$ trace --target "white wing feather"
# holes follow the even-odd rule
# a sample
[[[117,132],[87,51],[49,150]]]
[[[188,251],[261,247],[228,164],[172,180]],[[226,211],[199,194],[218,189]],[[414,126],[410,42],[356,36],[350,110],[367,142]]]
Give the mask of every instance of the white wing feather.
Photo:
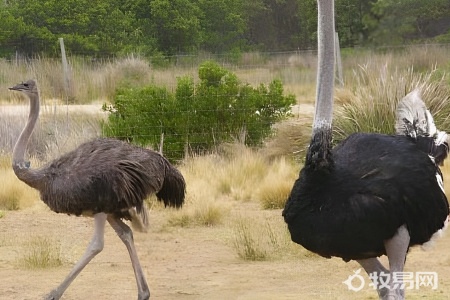
[[[396,133],[400,135],[406,135],[415,138],[418,136],[435,136],[438,132],[435,125],[433,117],[422,100],[420,95],[420,91],[417,89],[408,94],[399,102],[396,113]]]

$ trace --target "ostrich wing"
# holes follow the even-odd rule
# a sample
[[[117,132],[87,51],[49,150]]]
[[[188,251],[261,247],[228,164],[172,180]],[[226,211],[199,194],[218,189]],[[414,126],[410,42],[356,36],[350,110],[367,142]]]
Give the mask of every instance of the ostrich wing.
[[[397,134],[402,135],[409,136],[416,139],[419,136],[434,136],[437,132],[432,115],[421,98],[419,90],[416,89],[408,94],[399,102],[396,113],[396,124],[395,126]]]
[[[438,165],[442,164],[447,156],[449,150],[448,146],[447,135],[444,131],[440,131],[436,128],[433,117],[421,98],[418,90],[417,89],[406,95],[399,103],[396,112],[396,124],[395,126],[397,135],[404,135],[415,139],[419,148],[424,152],[428,154],[433,161]]]
[[[158,192],[163,184],[165,172],[165,160],[157,153],[146,149],[138,148],[122,142],[110,139],[99,139],[83,144],[78,148],[38,170],[42,178],[39,189],[44,202],[54,211],[77,215],[101,212],[119,214],[133,207],[139,211],[146,196]]]
[[[333,150],[336,167],[344,169],[352,174],[370,195],[374,195],[391,203],[396,207],[390,211],[395,212],[397,220],[407,224],[411,237],[411,244],[420,244],[426,242],[432,234],[443,227],[443,223],[449,212],[448,202],[444,193],[439,187],[439,183],[435,175],[440,169],[427,158],[427,154],[417,150],[421,145],[407,137],[372,134],[353,134]],[[431,137],[421,137],[419,141],[433,142]]]

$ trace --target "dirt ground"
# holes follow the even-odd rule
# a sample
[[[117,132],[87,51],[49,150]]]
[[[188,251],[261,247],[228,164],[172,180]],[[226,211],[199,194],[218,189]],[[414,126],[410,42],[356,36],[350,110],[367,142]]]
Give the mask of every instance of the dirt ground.
[[[350,291],[343,282],[361,268],[354,262],[346,263],[337,258],[329,259],[317,257],[287,257],[266,261],[249,262],[239,258],[230,240],[230,227],[225,224],[219,226],[182,228],[167,226],[167,212],[153,209],[150,213],[150,229],[148,233],[135,233],[135,245],[151,291],[152,299],[169,300],[173,299],[188,300],[230,300],[345,299],[377,299],[376,293],[368,284],[370,279],[361,271],[365,284],[359,292]],[[93,219],[67,216],[49,211],[42,202],[36,201],[35,206],[19,211],[8,212],[0,221],[0,299],[29,300],[42,299],[44,295],[58,285],[83,253],[91,237],[93,229]],[[78,276],[61,298],[65,300],[91,299],[120,300],[137,298],[136,283],[127,250],[111,228],[107,225],[104,249]],[[429,287],[407,290],[407,299],[450,299],[450,234],[448,230],[446,234],[436,242],[433,248],[427,251],[416,248],[411,249],[407,259],[405,272],[437,272],[439,285],[435,291]],[[26,242],[37,236],[50,237],[60,245],[64,264],[59,267],[36,270],[25,269],[17,263],[29,246]],[[266,212],[281,219],[281,210]],[[241,210],[260,209],[257,204],[252,208],[248,205],[242,206]]]
[[[376,294],[368,285],[369,279],[364,273],[365,286],[358,292],[350,291],[342,282],[360,268],[355,262],[346,263],[339,259],[326,259],[318,257],[308,257],[297,259],[287,257],[269,261],[250,262],[240,259],[229,240],[230,231],[228,226],[182,228],[164,226],[166,214],[163,210],[150,211],[150,229],[148,233],[135,233],[135,241],[138,253],[154,299],[179,299],[183,300],[204,299],[237,299],[244,300],[259,299],[377,299]],[[0,299],[40,299],[60,283],[83,252],[91,237],[93,228],[92,219],[83,217],[73,217],[51,212],[40,201],[34,206],[23,211],[9,212],[0,220]],[[125,247],[111,228],[107,226],[104,250],[86,267],[67,290],[61,299],[137,299],[137,291],[131,264]],[[407,299],[450,299],[450,238],[448,233],[439,239],[431,250],[423,251],[419,248],[413,248],[408,256],[406,272],[438,272],[438,290],[425,287],[407,291]],[[66,261],[63,266],[41,270],[27,270],[16,263],[27,246],[26,241],[37,235],[49,236],[60,242],[62,255]],[[270,213],[281,217],[281,210],[275,210]]]

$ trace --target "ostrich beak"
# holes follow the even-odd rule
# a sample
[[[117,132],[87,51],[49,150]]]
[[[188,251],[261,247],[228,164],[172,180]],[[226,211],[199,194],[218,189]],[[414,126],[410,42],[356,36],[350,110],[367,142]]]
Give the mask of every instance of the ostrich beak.
[[[13,90],[20,91],[26,90],[28,89],[28,85],[29,84],[21,82],[23,83],[21,83],[16,85],[12,87],[9,87],[9,90]]]

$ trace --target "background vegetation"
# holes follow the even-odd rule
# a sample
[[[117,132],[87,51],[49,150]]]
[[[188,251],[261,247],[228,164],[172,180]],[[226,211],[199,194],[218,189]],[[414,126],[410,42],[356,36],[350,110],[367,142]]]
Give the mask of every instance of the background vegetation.
[[[250,51],[281,51],[299,49],[314,49],[316,45],[317,10],[315,0],[140,0],[121,1],[115,0],[101,1],[73,0],[62,2],[55,0],[8,0],[0,2],[0,56],[43,54],[47,56],[57,56],[59,52],[58,38],[64,38],[68,51],[73,54],[100,57],[133,53],[155,57],[169,57],[175,54],[196,54],[200,51],[236,55]],[[420,42],[445,43],[450,41],[450,7],[447,0],[409,0],[403,1],[387,0],[336,0],[336,29],[339,34],[342,48],[365,45],[397,45]]]
[[[226,114],[228,109],[244,96],[236,92],[237,87],[252,96],[247,100],[252,105],[263,99],[277,99],[283,112],[292,99],[290,94],[295,95],[296,104],[290,108],[291,116],[285,119],[270,119],[272,132],[256,147],[248,147],[240,143],[217,143],[214,148],[201,154],[192,152],[177,163],[187,182],[188,190],[185,208],[178,211],[165,211],[150,198],[148,204],[162,218],[163,230],[168,231],[202,227],[229,229],[227,241],[236,251],[236,256],[246,260],[274,260],[291,255],[311,260],[310,254],[290,243],[280,212],[296,178],[310,138],[316,75],[314,52],[291,52],[287,54],[266,56],[262,53],[248,53],[233,64],[218,63],[209,61],[191,67],[169,65],[163,68],[154,68],[145,57],[132,56],[106,61],[89,62],[78,57],[70,60],[74,97],[75,103],[88,105],[71,105],[64,101],[60,61],[44,58],[31,60],[1,61],[0,74],[9,81],[0,84],[0,135],[0,180],[0,220],[8,219],[10,215],[45,210],[36,192],[16,179],[10,167],[12,147],[26,119],[28,105],[20,94],[7,91],[7,87],[26,78],[38,78],[43,99],[42,113],[28,152],[33,166],[37,166],[68,151],[88,139],[102,134],[101,124],[108,125],[116,110],[120,110],[137,119],[135,130],[146,133],[150,124],[142,110],[149,108],[160,114],[165,106],[167,115],[159,115],[153,122],[181,120],[184,112],[181,101],[175,112],[170,109],[177,99],[202,102],[210,111],[217,111],[215,104],[222,103],[219,113]],[[396,103],[413,88],[421,88],[425,100],[435,116],[438,129],[449,131],[448,117],[449,97],[449,47],[437,45],[410,47],[387,52],[362,49],[348,49],[343,52],[344,84],[336,88],[336,113],[335,118],[336,140],[354,131],[389,132],[393,130],[393,115]],[[66,263],[57,246],[52,253],[31,239],[23,242],[36,252],[24,253],[17,258],[18,265],[28,268],[55,266]],[[111,109],[109,113],[101,112],[102,103]],[[230,134],[229,129],[223,127],[221,134]],[[165,134],[165,139],[171,139],[169,130]],[[144,136],[130,135],[130,140]]]

